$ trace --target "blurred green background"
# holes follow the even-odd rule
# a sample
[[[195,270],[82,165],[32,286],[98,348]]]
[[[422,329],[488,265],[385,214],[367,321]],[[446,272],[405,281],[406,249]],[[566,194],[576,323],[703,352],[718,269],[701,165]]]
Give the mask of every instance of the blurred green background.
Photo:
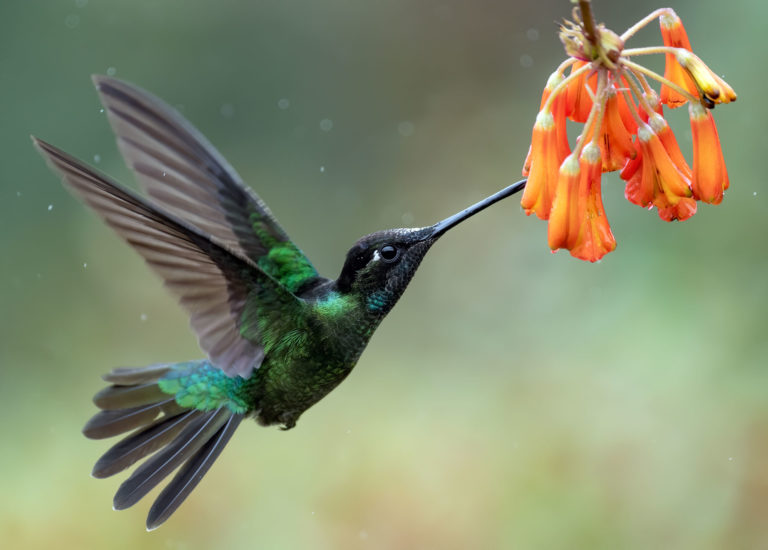
[[[64,0],[55,2],[4,0],[0,6],[0,393],[0,546],[7,548],[266,548],[273,549],[656,548],[767,548],[768,497],[767,203],[764,25],[768,4],[757,1],[674,0],[697,52],[739,92],[739,102],[715,111],[732,185],[720,207],[702,206],[690,222],[669,224],[626,201],[618,175],[604,179],[605,204],[619,248],[595,266],[547,250],[545,223],[523,216],[516,198],[499,204],[445,237],[432,251],[401,302],[380,328],[352,376],[286,433],[245,423],[210,473],[176,515],[157,532],[144,532],[148,500],[121,514],[109,508],[120,479],[90,479],[89,468],[110,443],[85,440],[79,430],[95,409],[89,397],[103,385],[98,376],[112,367],[200,357],[185,316],[136,254],[64,191],[29,144],[32,132],[131,184],[88,76],[108,72],[138,84],[174,104],[209,137],[268,204],[323,274],[336,276],[347,248],[362,234],[386,227],[430,224],[518,179],[544,82],[563,55],[553,23],[571,12],[567,0],[511,2],[488,0],[308,0],[302,1]],[[620,32],[657,4],[595,1],[596,16]],[[691,148],[685,112],[671,116],[683,149]],[[661,43],[655,24],[631,44]]]

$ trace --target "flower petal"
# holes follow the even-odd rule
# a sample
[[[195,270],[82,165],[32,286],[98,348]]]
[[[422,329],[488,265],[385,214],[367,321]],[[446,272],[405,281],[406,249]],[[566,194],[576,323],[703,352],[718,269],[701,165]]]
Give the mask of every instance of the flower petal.
[[[673,11],[669,9],[670,13],[661,16],[659,20],[662,37],[665,46],[685,49],[691,52],[691,46],[685,30],[680,19]],[[698,97],[698,92],[692,80],[679,64],[674,54],[666,53],[666,57],[664,77],[678,85],[693,95]],[[688,101],[686,97],[666,85],[662,84],[661,91],[661,102],[672,108],[679,107]]]
[[[530,169],[527,183],[523,192],[521,203],[527,214],[535,213],[541,220],[549,218],[559,167],[563,159],[559,158],[559,152],[555,119],[549,111],[541,111],[537,116],[533,131],[530,155]]]
[[[597,88],[597,74],[595,73],[588,77],[589,71],[586,71],[568,83],[566,93],[566,115],[573,121],[582,123],[586,122],[593,104],[592,97],[587,90],[588,85],[594,95]],[[572,65],[571,74],[589,63],[583,61],[578,61]]]
[[[689,110],[693,141],[693,170],[692,187],[693,195],[696,199],[713,204],[719,204],[722,200],[724,190],[728,188],[729,181],[717,130],[711,112],[698,104],[690,104]]]
[[[616,243],[604,211],[601,193],[601,183],[602,168],[599,154],[590,143],[584,149],[580,158],[580,164],[581,172],[579,188],[580,208],[580,226],[578,236],[575,243],[570,252],[572,256],[587,261],[594,262],[615,249]]]
[[[710,107],[718,103],[728,103],[736,100],[737,96],[735,92],[723,79],[718,76],[697,56],[690,52],[679,50],[676,56],[678,62],[692,79],[701,96],[702,96],[711,103]]]
[[[548,240],[550,248],[554,250],[561,248],[573,248],[578,234],[579,200],[578,192],[579,188],[580,164],[578,159],[572,154],[565,159],[559,169],[557,183],[548,228]]]
[[[643,207],[657,206],[660,210],[675,206],[683,199],[691,196],[690,181],[688,177],[680,171],[665,148],[660,138],[648,124],[644,124],[638,128],[638,142],[640,150],[636,159],[627,164],[621,175],[627,182],[625,189],[625,195],[628,200]],[[685,219],[683,211],[673,219]],[[665,215],[672,218],[672,214],[665,211]]]

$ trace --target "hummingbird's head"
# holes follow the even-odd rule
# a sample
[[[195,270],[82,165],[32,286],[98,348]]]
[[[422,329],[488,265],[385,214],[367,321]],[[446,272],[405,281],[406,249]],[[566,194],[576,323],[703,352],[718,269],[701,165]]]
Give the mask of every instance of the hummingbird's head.
[[[416,271],[426,253],[439,236],[434,234],[433,227],[412,229],[406,228],[384,230],[365,236],[358,240],[348,252],[341,273],[335,282],[338,292],[358,294],[369,313],[384,315],[391,309],[402,294]]]

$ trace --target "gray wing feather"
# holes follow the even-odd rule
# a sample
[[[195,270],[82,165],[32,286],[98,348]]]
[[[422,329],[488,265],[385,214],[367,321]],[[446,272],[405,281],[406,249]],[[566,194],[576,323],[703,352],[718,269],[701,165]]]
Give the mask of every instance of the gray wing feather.
[[[255,262],[269,250],[271,244],[263,242],[264,238],[284,243],[289,239],[268,208],[253,191],[244,185],[240,177],[204,136],[172,108],[156,97],[130,84],[113,78],[96,75],[93,80],[117,138],[119,148],[128,166],[134,170],[141,185],[156,203],[165,209],[211,235],[238,255],[249,258]]]
[[[128,191],[55,147],[33,138],[36,145],[51,166],[63,176],[65,185],[90,206],[112,227],[143,256],[146,261],[164,280],[167,287],[180,298],[180,302],[190,315],[191,325],[198,337],[200,345],[214,364],[230,375],[249,376],[252,370],[260,365],[264,354],[257,335],[250,339],[243,338],[239,326],[249,291],[257,287],[276,295],[287,304],[298,304],[299,300],[247,258],[242,258],[212,237]]]

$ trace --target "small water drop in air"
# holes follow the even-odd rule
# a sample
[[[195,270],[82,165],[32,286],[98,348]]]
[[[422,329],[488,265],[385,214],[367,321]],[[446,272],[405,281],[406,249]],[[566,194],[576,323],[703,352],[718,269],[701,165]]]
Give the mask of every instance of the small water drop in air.
[[[80,16],[75,14],[71,14],[65,17],[64,22],[66,27],[70,29],[76,28],[79,24],[80,20]]]
[[[21,191],[17,191],[16,194],[17,197],[21,197],[22,194]]]
[[[47,208],[48,211],[51,211],[53,208],[53,204],[49,204]]]
[[[320,168],[320,172],[323,173],[325,172],[325,166],[321,166]]]
[[[140,321],[144,322],[147,321],[147,314],[143,313],[140,316]]]
[[[104,108],[102,108],[98,111],[101,113],[104,113]]]
[[[233,105],[229,103],[226,103],[221,105],[220,111],[221,115],[226,118],[231,118],[234,114],[235,110]]]
[[[322,131],[329,132],[333,127],[333,121],[330,119],[324,119],[320,121],[320,127]]]
[[[289,99],[285,98],[281,98],[278,102],[278,105],[279,109],[284,110],[288,109],[290,107],[290,103]]]
[[[100,163],[101,159],[100,155],[96,154],[95,154],[93,158],[95,164],[96,163]]]
[[[117,72],[116,68],[114,67],[108,67],[106,73],[109,76],[115,76]]]
[[[87,268],[87,263],[83,263],[83,267],[84,269]]]
[[[529,68],[533,66],[534,65],[534,61],[532,57],[531,56],[527,54],[523,54],[522,56],[521,54],[519,61],[521,66],[525,68]]]
[[[401,136],[406,137],[412,136],[415,130],[415,127],[413,123],[409,121],[401,121],[398,125],[398,132]]]

